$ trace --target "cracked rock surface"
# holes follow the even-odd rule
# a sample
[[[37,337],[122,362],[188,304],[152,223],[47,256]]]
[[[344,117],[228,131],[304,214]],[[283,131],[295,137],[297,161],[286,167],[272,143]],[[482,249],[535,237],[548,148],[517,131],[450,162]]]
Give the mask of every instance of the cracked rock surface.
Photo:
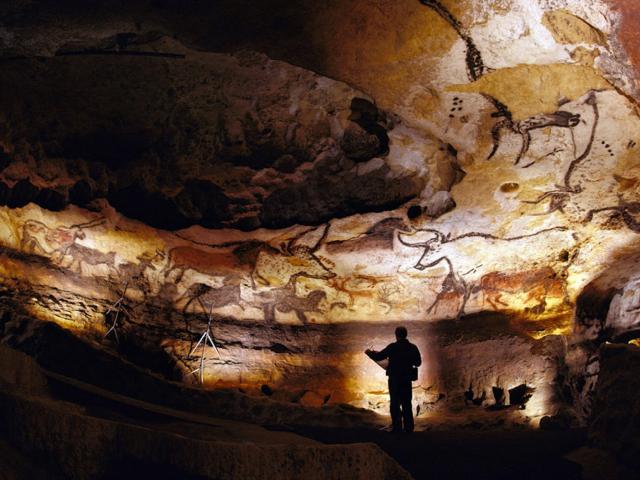
[[[369,346],[384,348],[397,324],[405,324],[426,358],[414,391],[423,419],[470,418],[479,410],[509,424],[571,426],[590,422],[601,373],[600,344],[638,342],[637,260],[640,243],[640,130],[635,72],[638,67],[633,2],[565,0],[346,2],[217,2],[217,16],[201,1],[188,13],[178,12],[179,3],[137,1],[116,9],[111,2],[96,2],[93,13],[65,1],[55,8],[36,2],[6,2],[0,9],[7,20],[0,28],[0,278],[3,308],[30,321],[53,322],[123,358],[173,380],[235,390],[320,409],[345,403],[385,413],[387,393],[384,372],[360,353]],[[30,339],[20,324],[5,319],[4,341],[29,346]],[[193,351],[210,318],[217,347]],[[116,321],[113,304],[125,305]]]

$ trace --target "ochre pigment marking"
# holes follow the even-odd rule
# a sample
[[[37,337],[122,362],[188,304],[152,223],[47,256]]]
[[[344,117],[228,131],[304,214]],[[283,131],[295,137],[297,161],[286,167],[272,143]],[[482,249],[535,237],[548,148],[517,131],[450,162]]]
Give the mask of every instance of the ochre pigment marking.
[[[515,67],[500,69],[485,75],[473,83],[462,85],[452,85],[447,87],[447,91],[485,94],[495,98],[508,107],[514,120],[523,120],[538,114],[557,112],[560,100],[575,100],[592,90],[608,90],[613,89],[612,85],[607,81],[594,69],[580,65],[562,64],[549,64],[547,65],[520,65]]]

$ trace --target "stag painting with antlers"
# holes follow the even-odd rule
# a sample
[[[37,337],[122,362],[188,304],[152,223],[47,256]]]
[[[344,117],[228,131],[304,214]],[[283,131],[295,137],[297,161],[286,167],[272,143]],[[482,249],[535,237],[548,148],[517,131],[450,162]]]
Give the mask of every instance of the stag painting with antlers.
[[[454,257],[447,254],[443,246],[461,243],[457,247],[464,249],[465,245],[483,243],[482,251],[489,252],[500,252],[499,255],[507,255],[507,251],[499,246],[514,242],[525,242],[511,248],[519,251],[525,248],[530,239],[543,235],[548,235],[547,241],[565,248],[569,245],[567,240],[573,238],[567,228],[562,226],[557,226],[544,229],[528,234],[509,237],[500,237],[480,232],[469,232],[453,237],[449,233],[445,234],[436,229],[424,228],[410,232],[398,231],[398,241],[403,245],[411,248],[422,249],[422,253],[419,259],[412,268],[422,271],[442,264],[446,265],[447,271],[434,300],[427,310],[427,313],[436,312],[438,303],[451,297],[459,298],[459,306],[456,316],[457,320],[464,314],[466,305],[471,294],[475,291],[471,282],[463,276],[475,272],[476,268],[462,274],[458,273],[462,268],[461,261],[453,262]],[[413,236],[426,235],[425,241],[411,241]],[[547,249],[541,249],[539,254],[546,257],[550,254]],[[533,262],[537,259],[532,256],[529,260]],[[552,239],[553,234],[558,237]]]
[[[252,274],[252,282],[255,288],[256,281],[266,286],[272,286],[272,278],[276,278],[284,285],[289,284],[292,278],[303,277],[328,280],[335,277],[335,273],[331,271],[328,260],[322,258],[317,254],[328,234],[330,225],[328,222],[323,228],[322,233],[317,241],[312,246],[299,243],[302,238],[315,229],[305,231],[280,245],[280,250],[267,246],[259,251]]]

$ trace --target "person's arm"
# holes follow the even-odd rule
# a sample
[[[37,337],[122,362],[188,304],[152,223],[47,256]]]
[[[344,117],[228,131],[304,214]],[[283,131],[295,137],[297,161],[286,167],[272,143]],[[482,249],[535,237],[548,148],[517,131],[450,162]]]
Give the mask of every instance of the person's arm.
[[[365,350],[365,354],[367,354],[372,360],[376,361],[380,361],[388,358],[389,356],[390,345],[386,347],[381,351],[370,350],[370,349]]]
[[[418,348],[414,345],[415,354],[414,357],[414,366],[418,367],[421,365],[422,361],[420,352]]]

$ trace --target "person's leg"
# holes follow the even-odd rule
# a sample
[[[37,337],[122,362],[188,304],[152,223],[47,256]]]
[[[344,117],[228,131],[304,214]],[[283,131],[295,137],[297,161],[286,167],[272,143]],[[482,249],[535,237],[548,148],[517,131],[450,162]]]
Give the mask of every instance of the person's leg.
[[[397,432],[402,432],[402,421],[400,407],[400,399],[398,389],[398,382],[390,377],[389,376],[388,384],[389,388],[390,402],[390,412],[392,420],[392,431]]]
[[[412,384],[410,380],[405,380],[407,381],[403,381],[399,387],[398,392],[400,397],[400,401],[402,409],[402,414],[404,426],[404,431],[409,433],[413,432],[414,428],[414,423],[412,407]]]

